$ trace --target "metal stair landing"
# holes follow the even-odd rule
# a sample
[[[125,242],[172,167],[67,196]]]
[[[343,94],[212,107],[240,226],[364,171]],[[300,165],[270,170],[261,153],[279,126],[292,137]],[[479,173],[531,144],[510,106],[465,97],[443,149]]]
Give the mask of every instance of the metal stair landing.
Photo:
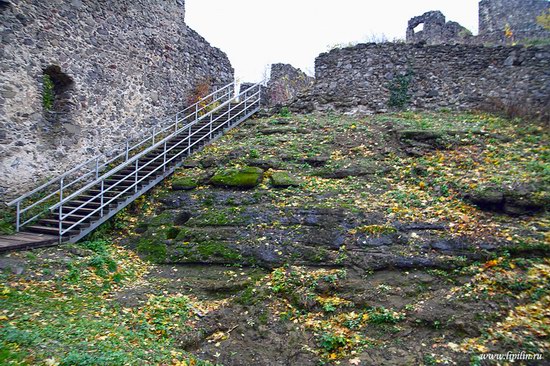
[[[120,150],[120,154],[111,159],[101,156],[95,157],[87,162],[76,167],[8,204],[16,207],[16,229],[28,243],[33,234],[50,242],[76,242],[91,232],[122,209],[170,175],[182,164],[184,159],[213,141],[257,112],[260,108],[261,88],[259,83],[249,88],[238,95],[234,94],[234,82],[217,90],[174,116],[160,128],[153,129],[151,135],[132,145],[128,140]],[[33,247],[31,242],[24,245],[13,245],[13,249]],[[6,239],[6,249],[14,240]]]

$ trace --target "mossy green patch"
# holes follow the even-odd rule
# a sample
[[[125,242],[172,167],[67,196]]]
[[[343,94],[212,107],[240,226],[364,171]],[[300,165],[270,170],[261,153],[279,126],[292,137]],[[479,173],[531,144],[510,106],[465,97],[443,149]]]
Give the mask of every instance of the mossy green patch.
[[[196,179],[188,177],[174,177],[171,182],[172,190],[178,191],[181,190],[191,190],[197,187],[198,186],[198,182]]]
[[[176,213],[172,211],[165,211],[160,214],[153,217],[147,222],[148,226],[155,226],[172,225]]]
[[[301,184],[300,180],[296,177],[288,172],[284,171],[279,172],[274,172],[270,177],[271,185],[276,188],[281,188],[296,187]]]
[[[166,235],[167,239],[175,239],[179,234],[181,230],[180,228],[176,227],[169,227],[166,231]]]
[[[143,238],[138,242],[137,249],[138,253],[144,255],[146,259],[158,263],[160,263],[166,260],[167,254],[167,245],[159,238]]]
[[[178,244],[174,249],[174,258],[183,263],[187,261],[196,262],[212,263],[227,262],[237,262],[242,259],[242,255],[236,250],[230,247],[228,242],[210,240],[197,243],[189,243],[187,242]]]
[[[228,243],[213,241],[209,241],[198,244],[196,248],[198,252],[203,257],[207,258],[216,257],[220,257],[226,259],[233,260],[237,260],[242,258],[241,254],[237,251],[228,247]]]
[[[221,228],[201,227],[194,227],[190,228],[186,227],[180,230],[175,240],[178,242],[198,242],[212,240],[228,240],[228,233],[226,229],[222,227]],[[231,231],[233,228],[227,228]]]
[[[188,226],[204,227],[205,226],[234,226],[241,225],[246,223],[246,218],[240,214],[238,208],[234,208],[222,209],[218,209],[205,212],[197,216],[190,219],[186,224]]]
[[[210,183],[215,186],[239,188],[254,188],[263,180],[263,170],[256,167],[245,167],[240,169],[229,169],[219,172],[211,178]]]

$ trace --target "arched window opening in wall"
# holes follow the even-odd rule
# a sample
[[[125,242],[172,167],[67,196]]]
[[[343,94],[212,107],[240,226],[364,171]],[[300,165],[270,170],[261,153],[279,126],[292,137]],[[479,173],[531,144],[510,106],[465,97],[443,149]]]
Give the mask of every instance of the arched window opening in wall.
[[[44,69],[42,82],[43,84],[42,96],[43,108],[49,121],[61,121],[63,116],[69,113],[72,105],[70,99],[72,89],[74,85],[74,81],[70,76],[63,72],[62,72],[60,67],[56,65],[51,65]]]
[[[413,30],[414,34],[415,34],[424,30],[424,23],[422,23],[418,24],[416,27],[415,26]]]

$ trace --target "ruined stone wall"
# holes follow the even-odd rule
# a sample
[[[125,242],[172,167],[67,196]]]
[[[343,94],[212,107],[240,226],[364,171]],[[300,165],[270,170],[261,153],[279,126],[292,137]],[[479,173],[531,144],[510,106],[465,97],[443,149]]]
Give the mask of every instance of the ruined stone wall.
[[[502,43],[521,42],[526,40],[550,38],[550,32],[543,30],[545,29],[536,22],[536,17],[547,11],[550,7],[548,0],[482,0],[479,4],[479,41],[485,43]],[[511,40],[505,34],[505,30],[508,26],[512,33]]]
[[[471,32],[456,22],[446,22],[445,16],[439,11],[430,11],[409,20],[406,35],[406,39],[407,43],[417,43],[424,42],[429,45],[465,43],[471,42],[472,36]],[[423,25],[423,29],[419,31],[414,31],[419,25]]]
[[[315,79],[309,76],[299,69],[289,64],[278,63],[271,66],[270,80],[268,82],[265,95],[266,99],[265,101],[268,106],[273,106],[286,103],[297,96],[300,93],[311,87]]]
[[[209,78],[213,84],[225,84],[233,81],[233,70],[227,56],[184,24],[184,4],[182,0],[120,0],[106,1],[84,0],[12,0],[0,6],[0,185],[0,201],[4,201],[69,168],[99,153],[114,153],[125,138],[144,136],[163,116],[171,115],[185,105],[190,90],[199,82]],[[54,84],[49,93],[54,95],[49,112],[43,102],[44,76],[45,69]]]
[[[334,50],[320,55],[315,61],[316,82],[310,94],[295,101],[291,106],[296,111],[335,110],[346,112],[382,112],[390,109],[389,103],[392,92],[404,92],[408,98],[407,106],[414,109],[435,109],[439,108],[468,109],[483,107],[488,102],[518,103],[539,112],[550,106],[550,47],[490,47],[466,45],[442,45],[434,46],[386,43],[382,44],[360,44],[354,47]]]

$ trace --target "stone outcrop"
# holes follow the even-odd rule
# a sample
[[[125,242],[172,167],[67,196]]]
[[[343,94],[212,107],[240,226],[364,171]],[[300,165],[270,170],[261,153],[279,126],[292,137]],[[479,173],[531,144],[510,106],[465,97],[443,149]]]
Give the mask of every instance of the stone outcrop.
[[[445,16],[439,11],[431,11],[423,14],[423,15],[412,18],[408,23],[406,35],[406,39],[408,43],[418,43],[423,42],[429,45],[446,44],[467,43],[471,40],[472,36],[471,32],[456,22],[446,22]],[[415,31],[416,27],[423,25],[423,30]]]
[[[540,113],[547,113],[550,102],[550,47],[489,47],[469,45],[448,45],[428,46],[420,44],[371,44],[358,45],[321,54],[315,61],[316,82],[312,92],[291,104],[291,109],[298,111],[321,111],[336,110],[346,112],[383,112],[390,109],[392,99],[403,102],[403,106],[415,109],[435,109],[439,108],[462,109],[482,108],[488,103],[498,103],[518,105]]]
[[[90,0],[50,1],[29,0],[4,2],[0,3],[0,56],[0,192],[4,201],[100,153],[115,154],[126,138],[143,137],[164,117],[184,108],[189,93],[197,84],[207,82],[213,85],[227,84],[233,80],[233,70],[226,54],[211,45],[184,23],[184,2],[180,0],[116,0],[107,2]]]
[[[271,72],[270,79],[267,85],[266,94],[266,99],[267,105],[272,106],[283,104],[295,98],[298,94],[303,92],[312,86],[315,79],[307,75],[302,71],[288,64],[279,63],[271,65]]]

